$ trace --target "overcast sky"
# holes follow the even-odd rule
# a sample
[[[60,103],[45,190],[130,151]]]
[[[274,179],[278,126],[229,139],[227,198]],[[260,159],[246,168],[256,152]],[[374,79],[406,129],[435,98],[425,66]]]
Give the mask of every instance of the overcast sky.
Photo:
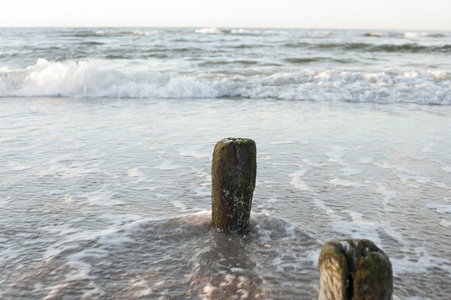
[[[326,28],[430,30],[451,30],[451,0],[257,0],[122,0],[118,1],[112,0],[6,0],[0,7],[0,27],[17,27],[56,26],[79,27],[91,26],[166,27],[233,27]]]

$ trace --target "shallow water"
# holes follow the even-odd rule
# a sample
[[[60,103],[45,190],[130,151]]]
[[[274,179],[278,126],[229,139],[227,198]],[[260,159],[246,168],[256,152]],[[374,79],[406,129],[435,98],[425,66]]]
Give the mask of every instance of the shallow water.
[[[182,298],[317,299],[319,287],[317,260],[322,243],[333,238],[369,238],[389,255],[394,269],[394,299],[445,299],[451,292],[451,201],[450,106],[330,102],[286,101],[267,99],[140,99],[0,98],[0,205],[2,212],[0,223],[0,296],[5,299],[22,298],[155,298],[172,299]],[[257,144],[257,184],[254,196],[251,232],[245,236],[219,234],[210,229],[211,154],[216,141],[228,136],[253,138]]]
[[[394,271],[394,299],[445,299],[451,292],[451,253],[450,249],[451,204],[450,187],[451,177],[450,132],[451,98],[450,32],[278,29],[170,28],[0,28],[0,240],[0,298],[69,298],[136,298],[188,299],[209,298],[317,299],[319,286],[317,260],[323,242],[336,238],[370,238],[390,256]],[[247,236],[223,235],[210,230],[211,156],[215,142],[225,137],[246,137],[256,140],[258,170],[250,232]]]

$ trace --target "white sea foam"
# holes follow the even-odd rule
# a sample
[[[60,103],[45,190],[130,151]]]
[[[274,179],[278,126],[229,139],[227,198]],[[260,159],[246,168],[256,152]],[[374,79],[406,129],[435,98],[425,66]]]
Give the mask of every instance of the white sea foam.
[[[324,202],[316,198],[314,202],[317,207],[325,211],[328,216],[331,217],[331,224],[333,229],[337,232],[348,238],[359,239],[369,239],[381,247],[382,244],[379,231],[384,231],[387,235],[391,237],[402,245],[408,245],[403,238],[402,234],[392,227],[390,223],[381,223],[366,219],[361,213],[348,210],[344,212],[348,213],[352,220],[353,221],[347,221],[339,216],[331,209],[326,206]]]
[[[358,169],[353,169],[349,167],[346,167],[340,170],[343,174],[345,176],[350,176],[362,173],[362,171]]]
[[[260,30],[256,30],[240,29],[232,29],[231,32],[233,34],[260,34],[261,32]]]
[[[197,29],[196,28],[195,33],[208,34],[220,34],[221,32],[218,28],[214,27],[205,27],[207,28]]]
[[[202,150],[204,147],[204,145],[192,145],[194,146],[183,147],[182,151],[180,152],[180,156],[189,157],[193,157],[199,159],[207,158],[211,157],[211,154],[207,152],[199,151]]]
[[[241,29],[233,29],[231,30],[231,34],[242,35],[284,35],[288,34],[288,31],[282,30],[271,30],[245,29],[239,28]]]
[[[51,234],[58,237],[57,242],[48,247],[44,255],[44,259],[49,259],[58,255],[70,249],[72,249],[87,241],[97,241],[99,244],[107,246],[125,244],[134,240],[129,236],[137,231],[142,224],[153,220],[140,220],[138,216],[129,215],[123,216],[105,214],[98,217],[111,224],[109,228],[97,230],[82,230],[69,223],[57,226],[49,226],[41,228],[40,230]],[[101,248],[82,250],[87,252],[76,252],[72,258],[73,265],[87,266],[82,260],[86,256],[104,257],[108,252]],[[74,222],[78,220],[71,220]]]
[[[325,166],[325,164],[320,163],[316,163],[311,161],[308,159],[303,159],[302,161],[305,165],[314,167],[316,168],[320,168]]]
[[[277,141],[273,141],[269,142],[269,144],[274,145],[293,144],[295,144],[300,143],[298,144],[306,145],[310,143],[309,139],[308,138],[300,137],[302,138],[292,139],[294,140]]]
[[[302,169],[300,170],[290,174],[287,175],[292,178],[290,184],[296,188],[302,191],[313,191],[313,189],[309,186],[301,179],[308,171],[308,169]]]
[[[377,187],[376,191],[384,196],[384,198],[382,202],[385,210],[387,210],[387,206],[390,201],[395,198],[397,198],[397,193],[393,191],[388,190],[385,186],[381,184],[376,184],[378,185],[378,189]]]
[[[358,162],[358,163],[363,164],[373,164],[373,159],[371,158],[360,158]]]
[[[105,186],[105,187],[101,189],[96,191],[83,194],[79,195],[82,197],[85,197],[87,202],[89,205],[104,206],[108,206],[119,205],[123,204],[123,201],[117,200],[116,193],[110,190],[109,190],[107,186]]]
[[[420,35],[416,32],[406,32],[405,31],[404,36],[410,38],[417,37]]]
[[[111,62],[96,60],[73,62],[55,62],[39,59],[36,64],[23,69],[15,70],[4,68],[0,71],[0,97],[17,96],[103,97],[124,98],[209,98],[230,97],[253,98],[272,98],[288,100],[369,102],[384,103],[409,102],[424,104],[451,104],[451,95],[446,92],[451,85],[451,74],[438,70],[419,72],[391,71],[375,73],[305,70],[300,71],[265,73],[252,75],[242,74],[223,74],[219,76],[208,73],[171,73],[138,69],[125,70],[114,66]]]
[[[146,31],[134,31],[133,34],[138,35],[150,35],[150,32]]]
[[[144,169],[148,167],[142,166],[140,167],[136,167],[128,170],[127,172],[128,176],[133,178],[137,178],[138,182],[151,182],[156,178],[149,180],[146,174],[141,171],[141,169]]]
[[[47,262],[49,262],[57,256],[61,256],[63,252],[68,254],[63,256],[66,261],[65,266],[69,269],[62,278],[58,278],[57,282],[45,288],[48,292],[47,298],[51,299],[58,296],[72,282],[87,280],[91,281],[89,290],[85,290],[82,298],[97,295],[101,292],[100,288],[94,284],[96,277],[91,274],[93,268],[93,262],[99,262],[105,260],[109,253],[108,247],[119,246],[134,241],[128,235],[136,231],[136,227],[141,225],[142,221],[133,222],[124,226],[119,224],[127,219],[127,222],[135,218],[129,216],[125,218],[104,215],[106,216],[101,216],[115,221],[115,224],[106,229],[100,230],[80,230],[72,227],[68,224],[60,226],[51,226],[40,229],[58,235],[60,238],[57,242],[47,249],[45,256]],[[84,247],[82,246],[86,241],[90,241],[96,245],[95,247]]]
[[[332,151],[326,153],[324,154],[328,157],[328,161],[334,163],[340,164],[341,165],[345,165],[343,158],[348,151],[348,149],[346,149],[340,146],[333,146],[329,147]]]
[[[334,221],[341,220],[341,218],[337,216],[332,208],[327,207],[325,203],[321,200],[317,198],[314,198],[314,203],[317,208],[324,211],[327,215],[331,217],[333,222]]]
[[[352,222],[344,221],[338,221],[331,223],[334,230],[343,234],[348,237],[356,239],[360,239],[364,238],[373,241],[376,245],[381,245],[381,242],[379,234],[377,231],[381,226],[377,223],[373,221],[364,220],[363,215],[357,212],[351,211],[347,211],[352,218]]]
[[[31,168],[31,166],[29,165],[25,165],[15,162],[9,162],[8,164],[11,168],[8,170],[13,171],[20,171],[25,170]]]
[[[90,174],[96,173],[103,174],[108,176],[115,177],[115,175],[105,171],[98,168],[99,163],[72,162],[66,164],[64,163],[53,162],[49,162],[49,166],[41,171],[37,173],[37,177],[52,176],[56,178],[66,179],[78,177],[83,178]]]
[[[446,272],[449,278],[451,278],[451,265],[449,259],[443,258],[439,258],[431,256],[424,247],[418,247],[414,249],[415,253],[414,257],[405,257],[401,259],[395,258],[390,258],[393,268],[393,275],[398,276],[404,274],[422,274],[427,273],[429,268],[436,268],[441,269]]]
[[[386,169],[392,169],[398,172],[396,175],[401,181],[405,183],[409,180],[412,180],[422,184],[426,184],[431,182],[431,178],[429,177],[423,176],[422,172],[410,170],[400,166],[395,165],[385,162],[379,163],[374,161],[374,165],[381,168]]]
[[[103,232],[102,230],[100,237],[98,240],[99,244],[111,246],[112,245],[119,245],[133,242],[135,240],[129,236],[129,232],[124,233],[115,231],[113,230],[104,230]],[[130,226],[128,227],[133,227],[133,224]],[[125,229],[120,229],[123,230]]]
[[[335,179],[330,180],[330,184],[334,185],[335,186],[353,187],[361,187],[366,185],[360,184],[362,183],[347,181],[349,180],[335,178]]]
[[[382,224],[381,222],[381,227],[385,232],[386,234],[395,240],[400,244],[404,246],[408,246],[408,242],[405,241],[401,232],[396,230],[391,224],[387,222],[383,222]]]
[[[187,210],[187,206],[181,201],[179,201],[175,200],[170,202],[172,206],[173,206],[181,210],[181,211],[185,211]]]
[[[334,34],[330,31],[326,30],[327,31],[311,31],[307,33],[310,35],[315,35],[313,36],[320,35],[330,35]]]
[[[167,160],[164,160],[161,164],[155,167],[157,169],[159,169],[165,171],[172,170],[180,168],[181,167],[177,165],[173,165],[171,161]]]

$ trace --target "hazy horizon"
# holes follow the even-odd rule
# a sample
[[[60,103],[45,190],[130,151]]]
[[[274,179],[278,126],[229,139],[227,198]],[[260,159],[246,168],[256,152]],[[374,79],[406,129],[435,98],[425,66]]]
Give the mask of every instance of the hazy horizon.
[[[333,29],[390,30],[414,30],[451,31],[451,19],[448,14],[451,9],[451,1],[437,0],[421,1],[394,0],[368,1],[344,0],[339,3],[331,0],[326,0],[321,2],[281,0],[276,2],[250,0],[246,1],[230,0],[226,3],[216,1],[196,0],[188,2],[179,0],[169,0],[151,3],[141,0],[136,0],[109,2],[102,0],[95,1],[81,0],[74,2],[59,2],[52,0],[33,1],[26,0],[6,3],[0,13],[0,27],[173,27],[196,28],[200,27],[233,28],[280,28]]]
[[[9,28],[36,29],[43,28],[106,28],[131,28],[129,29],[138,28],[152,28],[156,29],[169,28],[175,29],[179,28],[190,29],[202,29],[215,28],[219,30],[230,29],[266,29],[293,30],[297,29],[302,30],[344,30],[367,31],[416,31],[418,32],[423,31],[446,32],[451,31],[451,30],[441,29],[429,29],[401,28],[362,28],[320,27],[272,27],[246,26],[125,26],[115,26],[106,25],[102,26],[0,26],[0,28],[8,29]]]

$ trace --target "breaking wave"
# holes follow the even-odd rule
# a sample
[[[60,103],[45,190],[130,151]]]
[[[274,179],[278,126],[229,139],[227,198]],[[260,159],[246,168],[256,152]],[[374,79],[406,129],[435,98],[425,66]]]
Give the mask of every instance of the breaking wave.
[[[323,71],[303,69],[292,71],[279,71],[260,73],[248,73],[244,70],[231,73],[203,72],[190,73],[154,71],[131,69],[117,69],[103,61],[55,62],[39,59],[35,64],[22,69],[10,69],[6,67],[0,69],[0,97],[58,97],[151,98],[269,98],[285,100],[326,101],[339,101],[385,103],[408,103],[446,105],[451,105],[451,74],[440,70],[411,71],[396,69],[388,69],[377,72],[344,71],[332,70]],[[308,63],[309,59],[299,58],[291,62],[300,64]],[[252,62],[245,61],[241,64],[251,64]]]

